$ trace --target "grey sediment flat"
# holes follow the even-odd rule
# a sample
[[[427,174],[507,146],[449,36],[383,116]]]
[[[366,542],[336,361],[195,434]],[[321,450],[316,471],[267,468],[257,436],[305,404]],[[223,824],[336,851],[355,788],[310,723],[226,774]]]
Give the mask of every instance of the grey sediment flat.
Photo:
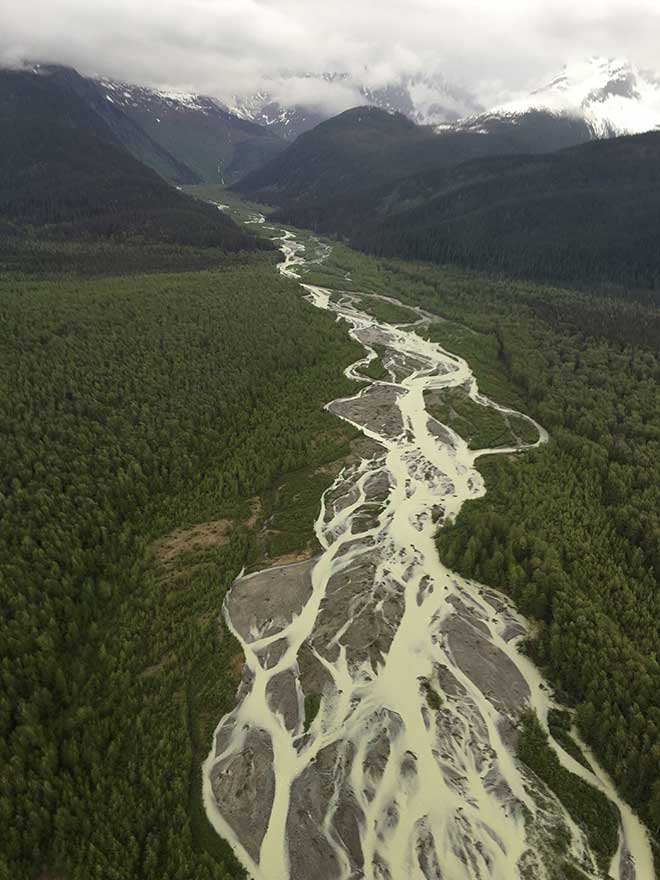
[[[234,583],[227,597],[227,609],[234,628],[246,641],[253,641],[259,637],[272,634],[286,627],[294,615],[300,612],[309,598],[312,589],[311,572],[315,563],[314,558],[294,564],[267,569],[241,578]]]

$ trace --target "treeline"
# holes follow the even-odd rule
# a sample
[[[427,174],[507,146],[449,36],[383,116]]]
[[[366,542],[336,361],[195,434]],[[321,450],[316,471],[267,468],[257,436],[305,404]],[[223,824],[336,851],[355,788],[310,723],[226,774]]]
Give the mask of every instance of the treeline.
[[[0,878],[23,879],[56,875],[77,880],[124,878],[228,878],[241,874],[227,849],[207,827],[199,800],[200,760],[210,745],[213,726],[227,707],[235,686],[235,646],[218,621],[223,593],[250,553],[249,537],[237,526],[229,543],[199,564],[186,555],[175,582],[159,577],[148,551],[153,539],[180,526],[241,514],[242,499],[265,490],[279,473],[335,458],[342,452],[334,418],[321,410],[323,403],[349,390],[341,369],[358,355],[343,329],[302,301],[296,289],[267,266],[250,265],[217,272],[55,282],[25,281],[3,284],[0,299],[0,451],[4,465],[0,485],[0,816]]]

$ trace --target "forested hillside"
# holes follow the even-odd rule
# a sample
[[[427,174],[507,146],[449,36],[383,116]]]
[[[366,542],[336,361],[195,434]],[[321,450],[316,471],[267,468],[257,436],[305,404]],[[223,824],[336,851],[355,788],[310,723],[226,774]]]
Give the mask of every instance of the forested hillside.
[[[235,189],[279,208],[275,217],[299,226],[339,235],[356,247],[378,255],[456,264],[504,274],[589,286],[610,285],[633,288],[654,288],[660,284],[660,134],[655,133],[587,143],[568,149],[536,155],[511,155],[511,144],[499,144],[502,156],[463,161],[475,152],[459,145],[451,167],[437,139],[415,144],[421,134],[407,135],[401,161],[388,161],[374,149],[366,151],[356,135],[355,117],[345,113],[342,127],[336,118],[307,134],[271,164],[240,182]],[[321,138],[322,128],[337,126],[337,136]]]
[[[363,204],[362,222],[351,224],[350,213],[338,210],[332,225],[344,216],[353,243],[375,253],[463,265],[522,276],[585,284],[591,287],[610,284],[649,288],[660,286],[660,249],[656,246],[660,235],[660,132],[596,142],[546,155],[484,160],[407,179],[376,196],[376,204]]]
[[[246,499],[268,490],[278,475],[312,465],[312,471],[346,453],[346,427],[322,410],[322,404],[350,388],[341,371],[357,354],[344,329],[302,301],[296,285],[280,280],[271,266],[255,264],[218,272],[53,282],[17,281],[0,284],[0,446],[4,464],[0,492],[0,641],[3,655],[0,712],[1,818],[0,877],[21,880],[37,877],[98,878],[227,878],[241,875],[227,849],[207,824],[200,803],[200,767],[215,723],[229,707],[240,672],[240,653],[218,618],[224,591],[254,551],[250,532],[240,524],[249,512]],[[192,544],[166,566],[154,558],[153,539],[209,520],[221,537],[198,552]]]
[[[417,126],[401,114],[394,114],[372,107],[358,107],[345,112],[300,135],[287,150],[262,168],[248,175],[233,187],[242,194],[279,206],[315,204],[321,209],[327,199],[373,186],[430,165],[436,154],[438,137],[430,127]]]
[[[48,81],[50,92],[57,95],[57,100],[65,109],[70,102],[82,102],[90,117],[95,117],[97,126],[100,122],[105,131],[110,131],[115,143],[124,147],[137,159],[171,182],[182,185],[198,183],[200,177],[181,157],[171,152],[157,140],[115,101],[108,99],[106,93],[95,80],[82,76],[75,69],[60,65],[39,65],[35,68],[23,70],[24,74]]]
[[[487,156],[545,152],[588,140],[590,135],[582,122],[568,118],[561,120],[544,113],[531,113],[519,120],[480,118],[476,127],[454,127],[440,132],[430,126],[417,126],[401,113],[392,113],[373,107],[357,107],[336,116],[300,136],[284,153],[239,181],[234,188],[245,196],[280,207],[292,222],[308,228],[333,229],[325,221],[333,198],[342,198],[345,211],[353,198],[358,208],[371,198],[368,194],[371,189],[389,181],[435,168],[450,167],[469,160]],[[353,213],[349,208],[345,221],[349,222]]]
[[[4,134],[0,146],[0,221],[3,225],[2,251],[18,248],[28,252],[33,240],[86,241],[104,239],[140,245],[147,243],[218,248],[224,251],[255,250],[256,241],[214,207],[194,200],[176,190],[117,144],[109,128],[75,95],[64,96],[49,78],[22,72],[0,71],[0,125]]]
[[[213,98],[182,92],[168,92],[120,81],[83,76],[71,67],[54,64],[39,64],[22,68],[21,73],[38,90],[44,88],[44,83],[65,114],[70,112],[69,104],[83,106],[92,131],[102,127],[105,137],[110,133],[114,142],[170,182],[180,185],[205,183],[231,183],[262,165],[286,148],[284,141],[271,130],[239,117]]]

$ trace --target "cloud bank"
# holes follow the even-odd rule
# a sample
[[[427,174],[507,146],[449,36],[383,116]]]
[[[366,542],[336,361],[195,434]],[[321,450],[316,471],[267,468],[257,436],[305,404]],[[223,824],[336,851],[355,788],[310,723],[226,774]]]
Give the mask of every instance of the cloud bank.
[[[487,104],[557,70],[564,62],[591,55],[625,55],[642,67],[658,69],[657,36],[660,31],[660,4],[653,0],[500,0],[325,0],[73,0],[3,0],[0,15],[0,62],[11,63],[26,59],[69,64],[88,74],[94,73],[161,87],[195,90],[224,97],[273,87],[293,89],[306,96],[314,91],[320,104],[337,109],[351,100],[346,83],[329,84],[321,88],[305,82],[304,75],[332,71],[348,72],[356,81],[374,87],[417,73],[438,73]]]

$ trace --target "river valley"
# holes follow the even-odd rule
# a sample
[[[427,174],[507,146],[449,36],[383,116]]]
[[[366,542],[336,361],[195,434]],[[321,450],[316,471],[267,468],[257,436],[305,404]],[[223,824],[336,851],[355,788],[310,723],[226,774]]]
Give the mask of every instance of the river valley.
[[[515,757],[521,714],[533,707],[544,727],[554,701],[550,687],[519,647],[529,627],[503,595],[453,573],[440,562],[434,540],[438,527],[458,514],[464,502],[486,491],[475,462],[485,454],[520,454],[549,440],[540,424],[536,443],[472,451],[464,438],[429,415],[424,394],[461,387],[475,403],[510,413],[482,395],[467,362],[424,338],[423,330],[438,317],[416,308],[405,326],[380,322],[363,310],[357,296],[303,283],[308,302],[342,319],[366,353],[346,371],[356,382],[355,396],[327,403],[329,411],[360,429],[367,441],[360,461],[345,467],[322,497],[315,529],[321,552],[312,560],[239,577],[228,594],[222,613],[245,653],[245,666],[235,709],[219,721],[203,772],[204,801],[208,818],[255,880],[551,880],[557,876],[557,838],[567,838],[561,858],[591,880],[604,876],[584,834],[557,798]],[[550,739],[562,765],[605,793],[620,815],[619,846],[606,871],[615,880],[646,880],[654,875],[647,833],[582,742],[592,773]],[[293,233],[283,232],[281,273],[298,280],[306,252]],[[388,376],[374,383],[361,372],[379,356]]]

